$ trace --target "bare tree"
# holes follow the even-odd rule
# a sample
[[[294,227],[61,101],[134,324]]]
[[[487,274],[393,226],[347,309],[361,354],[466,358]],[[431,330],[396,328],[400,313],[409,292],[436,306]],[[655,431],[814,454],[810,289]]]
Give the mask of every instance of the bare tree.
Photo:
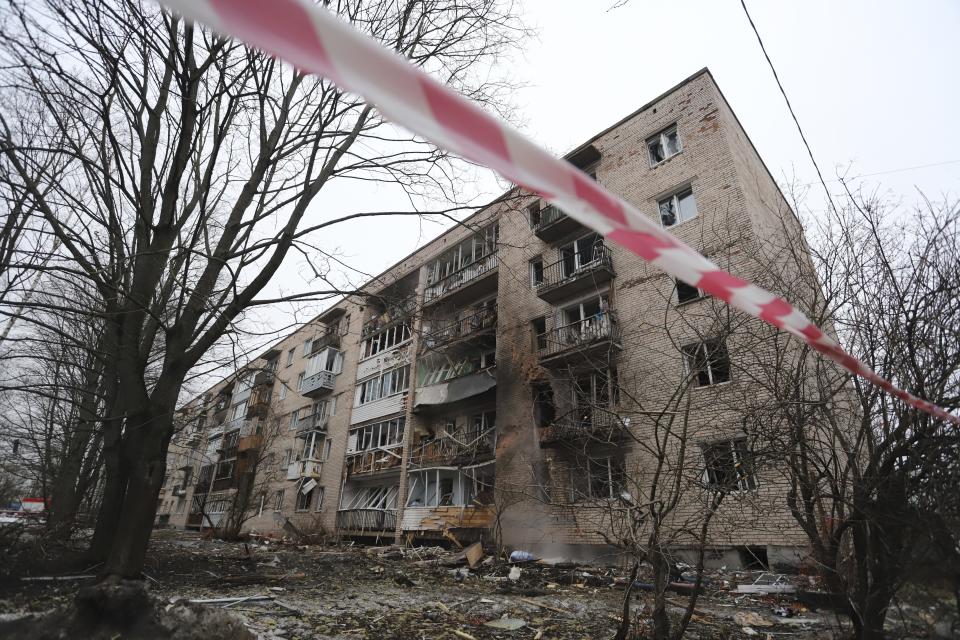
[[[957,578],[956,495],[958,435],[956,428],[911,408],[874,386],[852,376],[809,348],[758,325],[745,339],[746,344],[778,344],[776,360],[755,358],[744,370],[762,392],[736,398],[752,423],[762,428],[767,451],[774,453],[789,488],[788,503],[793,516],[810,541],[812,557],[828,588],[845,597],[857,638],[882,638],[887,609],[918,561],[935,556]],[[960,217],[956,203],[929,204],[909,214],[875,196],[847,190],[843,211],[814,227],[812,244],[813,270],[804,267],[795,248],[766,245],[755,253],[767,283],[805,305],[803,310],[821,326],[831,328],[848,350],[883,377],[915,395],[950,410],[960,406]],[[819,293],[801,297],[800,291]]]
[[[0,151],[46,227],[59,243],[52,277],[85,281],[97,292],[101,306],[93,314],[104,321],[104,377],[117,381],[119,402],[104,431],[105,486],[91,553],[105,559],[105,574],[138,577],[149,538],[177,401],[185,376],[251,307],[275,301],[257,298],[291,250],[310,253],[307,237],[344,220],[387,213],[305,216],[323,187],[342,179],[391,181],[415,197],[428,192],[452,195],[452,175],[446,154],[384,122],[374,109],[323,80],[306,76],[264,55],[208,33],[137,0],[96,3],[83,0],[52,0],[34,3],[7,0],[2,30],[2,81],[19,100],[36,102],[38,110],[0,113]],[[340,3],[334,9],[349,22],[493,109],[502,108],[501,85],[478,68],[504,53],[520,32],[508,0],[428,3],[372,1]],[[51,181],[50,164],[62,169],[58,180]],[[154,354],[157,371],[147,375]]]

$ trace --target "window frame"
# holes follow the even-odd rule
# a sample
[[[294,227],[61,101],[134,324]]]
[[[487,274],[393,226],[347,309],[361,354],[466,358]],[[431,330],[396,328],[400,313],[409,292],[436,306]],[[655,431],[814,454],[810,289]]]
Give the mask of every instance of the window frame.
[[[694,287],[678,279],[674,279],[674,289],[676,297],[677,306],[680,306],[692,303],[703,299],[707,297],[707,293],[698,287]],[[682,300],[680,298],[680,293],[681,287],[696,291],[696,296]]]
[[[662,129],[658,132],[648,137],[645,142],[648,154],[648,159],[651,169],[680,154],[683,150],[683,146],[681,138],[679,135],[678,123],[674,123]],[[670,154],[667,153],[667,138],[671,133],[675,134],[676,142],[676,151]],[[655,159],[652,152],[652,148],[654,144],[659,144],[663,157],[659,160]]]
[[[726,340],[721,338],[712,338],[685,345],[681,348],[684,359],[684,363],[687,374],[696,376],[696,388],[711,387],[728,383],[732,380],[732,369],[730,357],[726,344]],[[716,367],[715,361],[710,357],[718,353],[722,353],[726,366],[726,375],[725,379],[714,381]],[[703,372],[697,365],[697,357],[703,357]],[[707,382],[702,383],[702,374],[706,374]]]
[[[699,211],[696,198],[692,184],[688,184],[657,200],[657,213],[660,223],[663,228],[672,228],[695,219],[699,217]],[[680,201],[682,197],[688,196],[693,199],[693,215],[687,218],[682,218]],[[670,203],[675,221],[670,225],[665,224],[663,213],[663,207],[665,203]]]
[[[702,452],[704,463],[703,480],[706,487],[714,490],[718,490],[728,493],[745,493],[758,490],[760,485],[753,462],[754,455],[750,448],[746,437],[736,437],[731,439],[715,441],[702,446]],[[717,463],[730,464],[729,468],[721,469]],[[728,450],[722,453],[720,449]]]

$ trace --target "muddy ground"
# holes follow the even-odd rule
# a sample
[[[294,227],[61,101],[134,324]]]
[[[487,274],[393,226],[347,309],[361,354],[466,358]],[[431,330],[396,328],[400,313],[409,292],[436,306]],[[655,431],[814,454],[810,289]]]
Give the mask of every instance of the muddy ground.
[[[626,574],[618,567],[550,566],[535,562],[514,565],[488,557],[472,571],[455,552],[432,548],[408,549],[338,545],[297,545],[272,542],[230,543],[204,539],[187,532],[156,531],[145,574],[151,593],[159,599],[161,608],[182,600],[235,599],[207,604],[232,613],[259,639],[434,639],[555,639],[612,638],[619,622]],[[792,595],[760,596],[736,594],[736,584],[752,582],[757,573],[723,572],[712,575],[686,638],[846,638],[848,629],[834,612],[802,602]],[[93,579],[27,580],[14,576],[0,582],[0,620],[12,620],[29,612],[41,613],[71,604],[79,588]],[[951,637],[948,600],[929,594],[912,605],[902,603],[891,616],[892,637]],[[638,637],[645,637],[651,602],[649,593],[638,591],[632,601]],[[687,597],[674,593],[670,595],[671,613],[678,617]],[[790,576],[791,582],[808,589],[816,580],[805,576]]]

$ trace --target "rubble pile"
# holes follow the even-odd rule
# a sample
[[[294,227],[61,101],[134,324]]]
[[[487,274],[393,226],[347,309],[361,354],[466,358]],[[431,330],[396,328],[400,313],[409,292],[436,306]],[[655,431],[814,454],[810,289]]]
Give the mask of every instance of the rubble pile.
[[[517,638],[540,639],[612,638],[618,625],[630,572],[623,567],[549,563],[526,557],[516,563],[474,545],[466,548],[330,545],[324,546],[263,539],[246,543],[226,543],[181,532],[157,532],[145,576],[151,597],[149,633],[119,637],[243,638],[242,630],[261,640],[329,638],[411,639],[438,638],[473,640]],[[816,580],[806,576],[719,570],[706,575],[688,633],[688,638],[847,637],[844,617],[827,608]],[[28,615],[59,610],[73,602],[78,591],[95,582],[91,572],[70,576],[25,576],[0,582],[0,625],[23,623]],[[945,613],[941,603],[913,609],[908,621],[892,620],[900,637],[939,637]],[[653,596],[648,589],[653,577],[643,569],[632,588],[632,613],[638,638],[647,632]],[[678,566],[667,598],[668,612],[678,620],[686,608],[695,576],[688,567]],[[187,635],[189,630],[205,628],[210,620],[217,629],[230,629],[232,635]],[[47,618],[76,631],[81,619],[62,615]],[[169,635],[169,628],[184,629],[183,635]],[[88,632],[70,637],[99,637]]]

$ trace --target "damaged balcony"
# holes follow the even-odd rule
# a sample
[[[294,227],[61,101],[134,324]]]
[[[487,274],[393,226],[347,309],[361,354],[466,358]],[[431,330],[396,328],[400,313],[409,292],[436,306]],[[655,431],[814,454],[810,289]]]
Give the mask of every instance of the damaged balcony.
[[[266,417],[269,410],[275,377],[274,371],[270,370],[262,370],[255,375],[248,405],[246,417],[249,419]]]
[[[491,458],[494,454],[496,443],[496,429],[495,425],[482,430],[464,432],[444,433],[436,437],[424,441],[410,452],[410,465],[417,467],[436,465],[461,465],[474,463]]]
[[[536,236],[546,242],[550,243],[583,229],[582,225],[574,219],[568,216],[555,206],[548,205],[538,210],[530,210],[531,223]]]
[[[303,478],[319,478],[322,471],[322,461],[315,459],[305,459],[291,462],[287,467],[286,480],[299,480]]]
[[[472,309],[452,320],[431,320],[430,324],[431,330],[425,334],[423,341],[425,348],[436,350],[471,344],[477,339],[495,334],[497,323],[497,313],[494,301],[489,301],[478,308]]]
[[[582,250],[575,250],[573,244],[569,250],[561,249],[561,259],[554,263],[543,267],[542,276],[535,284],[536,295],[548,303],[554,304],[562,300],[571,298],[583,293],[600,289],[614,277],[611,251],[601,242],[596,242]]]
[[[618,442],[627,436],[627,428],[629,424],[629,418],[625,419],[616,413],[599,407],[589,407],[584,409],[574,410],[542,427],[540,433],[540,442],[543,447],[567,443],[581,443],[585,441],[610,444]]]
[[[492,527],[494,520],[493,501],[494,474],[495,464],[491,462],[460,468],[434,468],[410,472],[410,488],[401,526],[404,531],[427,537],[447,537],[454,531],[460,532],[455,539],[464,539],[464,531],[471,538],[476,538],[480,531]]]
[[[485,255],[449,274],[433,282],[426,287],[424,297],[424,304],[430,304],[443,300],[455,305],[493,293],[497,288],[497,280],[498,254],[495,248],[492,253]]]
[[[303,439],[307,438],[313,433],[318,433],[323,437],[326,435],[329,419],[327,415],[320,413],[315,413],[298,418],[297,425],[296,437]]]
[[[353,428],[350,432],[348,439],[346,463],[347,475],[352,476],[399,470],[401,463],[405,424],[405,419],[401,417],[391,419]]]
[[[608,311],[601,311],[594,315],[572,323],[561,326],[537,335],[537,351],[542,364],[546,366],[567,364],[574,359],[600,359],[607,360],[611,350],[621,348],[619,327],[615,313]]]
[[[340,535],[380,536],[384,534],[391,535],[396,531],[398,503],[399,485],[365,484],[346,482],[341,497],[341,506],[337,513],[337,528]]]
[[[348,453],[346,459],[347,475],[352,476],[391,471],[399,469],[402,458],[402,445]]]
[[[438,354],[422,360],[418,372],[418,383],[414,405],[415,411],[422,411],[455,403],[479,396],[490,391],[496,387],[496,346],[492,345],[484,350],[451,357],[446,354]]]

